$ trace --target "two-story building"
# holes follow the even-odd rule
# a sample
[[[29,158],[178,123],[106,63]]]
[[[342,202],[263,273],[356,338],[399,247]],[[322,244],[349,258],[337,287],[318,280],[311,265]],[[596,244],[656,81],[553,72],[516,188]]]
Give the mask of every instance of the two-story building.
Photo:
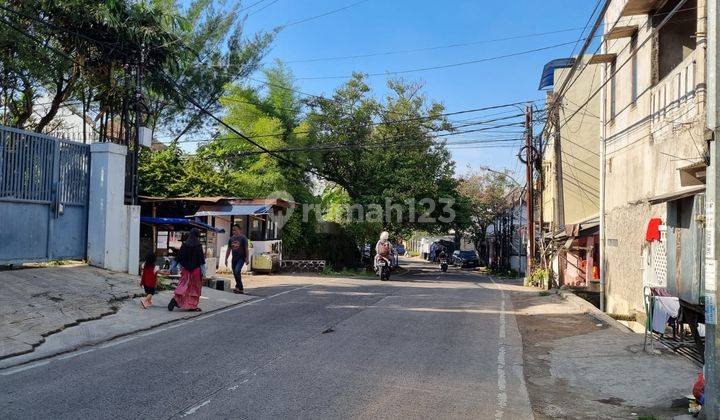
[[[547,116],[552,121],[541,151],[542,169],[538,182],[539,198],[537,218],[542,220],[543,255],[560,285],[592,288],[597,294],[599,271],[599,241],[598,216],[600,197],[599,174],[600,100],[597,96],[588,100],[601,84],[600,67],[592,64],[593,56],[558,59],[549,62],[544,68],[539,89],[547,89],[547,109],[551,109],[559,90],[565,85],[562,101],[557,103],[557,114]],[[585,71],[578,72],[566,83],[571,67],[576,64]],[[562,198],[558,187],[558,180],[562,187]]]
[[[665,287],[687,305],[700,305],[702,282],[704,183],[707,155],[704,118],[705,98],[705,21],[706,5],[704,0],[671,1],[635,0],[617,0],[612,2],[604,17],[604,32],[598,61],[601,68],[601,148],[601,221],[604,234],[606,312],[642,317],[644,287],[651,286]]]

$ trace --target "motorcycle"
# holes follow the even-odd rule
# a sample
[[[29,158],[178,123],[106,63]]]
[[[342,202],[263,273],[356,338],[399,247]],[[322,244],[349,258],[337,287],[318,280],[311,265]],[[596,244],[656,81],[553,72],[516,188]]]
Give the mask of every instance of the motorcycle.
[[[390,279],[390,271],[391,267],[390,260],[382,256],[378,256],[375,265],[376,273],[382,281],[386,281]]]
[[[440,256],[440,268],[442,272],[447,272],[448,266],[448,260],[446,256],[442,256],[441,258]]]

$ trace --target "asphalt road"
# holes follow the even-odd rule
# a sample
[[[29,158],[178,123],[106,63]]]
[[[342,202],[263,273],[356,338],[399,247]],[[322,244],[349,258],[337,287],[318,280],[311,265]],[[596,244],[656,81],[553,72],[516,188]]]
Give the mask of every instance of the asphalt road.
[[[305,284],[275,284],[250,291],[262,297],[250,303],[35,364],[0,371],[0,415],[3,419],[166,418],[181,417],[212,418],[426,418],[523,419],[532,417],[522,373],[522,348],[509,297],[491,280],[470,272],[454,269],[442,274],[434,265],[405,262],[411,273],[386,282],[368,279],[307,278]]]

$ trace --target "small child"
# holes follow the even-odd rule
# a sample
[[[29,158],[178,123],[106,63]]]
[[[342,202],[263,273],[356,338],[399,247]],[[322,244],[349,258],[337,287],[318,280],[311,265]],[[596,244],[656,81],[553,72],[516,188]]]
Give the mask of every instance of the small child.
[[[141,281],[140,283],[143,287],[147,297],[140,299],[141,306],[146,309],[152,305],[152,296],[156,293],[157,275],[160,268],[156,266],[156,256],[151,250],[147,255],[143,264],[142,271]]]

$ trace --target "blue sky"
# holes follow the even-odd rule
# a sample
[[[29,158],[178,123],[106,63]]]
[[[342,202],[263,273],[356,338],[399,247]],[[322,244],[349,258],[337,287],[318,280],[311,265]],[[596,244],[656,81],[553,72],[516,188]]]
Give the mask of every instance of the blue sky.
[[[265,62],[270,63],[276,59],[287,62],[296,77],[299,90],[313,94],[330,95],[344,80],[301,80],[306,77],[349,75],[354,71],[381,73],[464,62],[576,41],[596,4],[596,0],[512,0],[493,2],[478,0],[366,0],[345,10],[286,28],[280,32]],[[412,73],[401,75],[407,80],[424,82],[427,97],[445,105],[448,112],[527,100],[542,99],[545,94],[536,89],[543,66],[548,60],[567,56],[572,52],[574,44],[514,57],[445,69]],[[358,0],[265,0],[247,10],[246,33],[250,34],[331,11],[352,4]],[[518,171],[517,148],[451,148],[460,173],[469,165],[472,169],[481,166]],[[302,60],[432,47],[573,29],[565,32],[496,42],[487,42],[466,46],[355,59],[294,62]],[[450,142],[513,136],[512,134],[463,134]],[[386,76],[369,78],[377,97],[384,97]],[[503,111],[513,114],[512,108],[458,116],[454,119],[484,119],[488,114]],[[247,7],[259,0],[246,0],[243,5]]]

